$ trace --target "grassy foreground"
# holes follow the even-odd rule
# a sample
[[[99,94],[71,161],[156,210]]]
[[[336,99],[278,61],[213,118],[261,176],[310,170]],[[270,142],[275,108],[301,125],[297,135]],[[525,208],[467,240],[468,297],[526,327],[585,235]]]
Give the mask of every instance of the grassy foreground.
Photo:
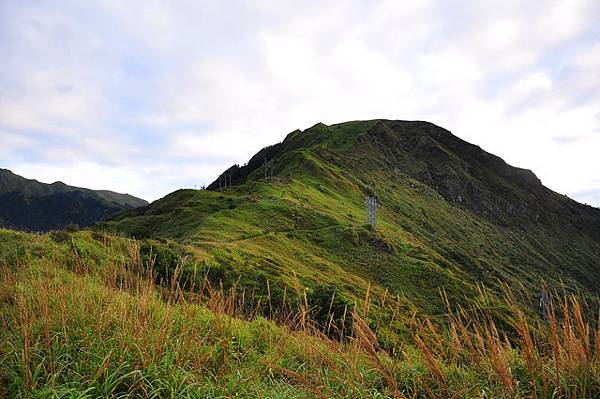
[[[516,305],[527,300],[507,291],[501,302],[481,289],[477,307],[460,309],[447,302],[447,317],[441,322],[433,322],[417,314],[407,315],[409,336],[394,353],[384,351],[373,323],[369,321],[369,297],[349,311],[350,330],[335,341],[315,316],[319,312],[309,304],[267,313],[278,322],[260,316],[262,306],[247,306],[235,290],[225,290],[208,284],[189,293],[175,272],[167,282],[158,286],[151,265],[144,264],[139,243],[130,240],[104,237],[105,253],[65,250],[55,242],[66,237],[0,231],[0,397],[58,397],[81,398],[104,397],[198,397],[320,398],[333,397],[359,398],[476,397],[600,397],[600,331],[585,319],[585,306],[572,296],[555,297],[546,323]],[[85,232],[70,237],[75,248],[98,245],[102,239]],[[497,327],[490,310],[503,308],[511,324]],[[337,326],[334,313],[330,306],[327,324]]]

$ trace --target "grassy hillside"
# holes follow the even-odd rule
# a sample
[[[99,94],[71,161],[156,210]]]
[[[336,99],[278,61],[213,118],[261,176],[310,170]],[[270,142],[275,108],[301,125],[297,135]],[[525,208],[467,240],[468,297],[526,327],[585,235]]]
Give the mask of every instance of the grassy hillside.
[[[447,304],[441,327],[418,315],[406,323],[409,333],[395,352],[385,351],[368,321],[372,316],[368,298],[349,311],[353,329],[344,340],[333,340],[316,328],[318,311],[310,305],[284,310],[273,317],[277,324],[262,317],[236,291],[211,286],[206,278],[194,291],[184,289],[190,280],[178,272],[156,284],[161,262],[166,262],[169,243],[137,241],[90,232],[37,235],[0,230],[0,397],[87,398],[103,397],[278,398],[333,398],[508,397],[597,397],[600,393],[600,331],[586,321],[579,299],[556,296],[547,322],[535,321],[517,303],[537,300],[517,291],[497,299],[481,290],[470,308],[460,309]],[[503,307],[517,335],[509,338],[499,332],[490,309]],[[189,246],[189,252],[178,258],[178,264],[199,264],[204,254]],[[148,243],[157,249],[155,256],[145,256]],[[302,297],[302,291],[288,294]]]
[[[600,210],[579,204],[544,187],[531,171],[511,167],[501,160],[429,123],[375,120],[344,123],[330,126],[318,124],[308,130],[291,132],[283,142],[262,150],[244,166],[233,166],[205,190],[179,190],[146,207],[123,213],[102,227],[131,236],[170,239],[202,251],[205,267],[214,269],[227,287],[240,277],[247,284],[267,279],[281,292],[301,284],[313,292],[319,287],[329,287],[351,302],[364,297],[367,291],[377,299],[395,297],[406,319],[416,310],[437,319],[443,312],[438,289],[443,288],[453,303],[467,305],[477,293],[478,284],[483,283],[497,296],[502,284],[524,287],[534,298],[542,292],[542,279],[555,288],[561,285],[594,301],[600,286]],[[394,336],[404,334],[404,320],[391,320],[392,311],[384,306],[377,320]],[[375,232],[365,224],[367,219],[365,200],[368,195],[376,196],[380,204]],[[504,318],[503,311],[498,309],[497,319]]]
[[[121,194],[104,190],[93,190],[70,186],[60,182],[49,184],[23,178],[5,169],[0,169],[0,227],[32,231],[46,231],[63,228],[70,224],[86,226],[105,219],[123,210],[147,205],[146,201],[127,194]]]
[[[375,120],[314,127],[291,133],[283,142],[262,150],[245,165],[231,167],[207,190],[179,190],[147,206],[123,212],[93,230],[74,232],[56,231],[42,235],[0,230],[0,397],[229,397],[309,398],[530,397],[599,397],[600,339],[597,320],[600,279],[600,211],[571,200],[544,187],[532,172],[508,166],[501,160],[429,123]],[[376,229],[366,224],[366,196],[375,196],[380,203]],[[549,293],[546,321],[541,318],[540,293]]]

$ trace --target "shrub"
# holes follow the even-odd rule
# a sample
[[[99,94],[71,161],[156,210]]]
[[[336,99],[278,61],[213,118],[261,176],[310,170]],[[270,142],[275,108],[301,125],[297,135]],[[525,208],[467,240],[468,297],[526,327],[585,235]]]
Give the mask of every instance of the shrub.
[[[155,241],[144,241],[140,247],[140,254],[143,264],[148,267],[151,266],[157,283],[167,283],[172,276],[181,258],[180,253],[174,248]]]
[[[342,296],[334,286],[329,285],[327,286],[317,286],[310,296],[310,305],[313,312],[312,316],[315,322],[317,322],[321,330],[329,336],[335,338],[342,339],[352,334],[352,314],[354,307],[352,303]]]
[[[69,242],[71,239],[71,234],[65,230],[57,230],[59,231],[54,231],[50,232],[50,238],[56,243],[63,244],[61,243]]]
[[[78,225],[74,223],[69,223],[62,229],[67,232],[72,233],[79,231],[80,229],[79,225]]]

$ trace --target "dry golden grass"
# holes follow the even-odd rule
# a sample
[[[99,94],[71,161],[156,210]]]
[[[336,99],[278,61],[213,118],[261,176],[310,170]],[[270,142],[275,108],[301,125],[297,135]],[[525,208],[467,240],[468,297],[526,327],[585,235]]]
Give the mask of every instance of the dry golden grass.
[[[2,303],[0,342],[0,394],[24,396],[63,392],[66,397],[77,390],[77,378],[92,393],[102,396],[166,396],[168,392],[194,397],[231,396],[243,389],[258,397],[345,397],[442,398],[451,397],[562,398],[600,397],[600,330],[576,295],[554,293],[547,321],[542,320],[507,288],[504,298],[494,297],[482,287],[480,293],[482,306],[466,309],[452,304],[442,291],[442,298],[447,307],[445,321],[434,321],[414,314],[410,334],[397,354],[384,351],[377,333],[378,322],[369,319],[373,308],[369,290],[363,301],[352,309],[346,308],[342,317],[352,319],[351,330],[330,334],[337,328],[331,308],[325,326],[316,322],[302,286],[284,297],[293,298],[297,306],[290,306],[291,300],[276,309],[268,296],[265,303],[235,286],[225,289],[202,276],[195,285],[183,280],[180,268],[173,270],[167,281],[156,282],[152,262],[143,264],[136,241],[130,241],[126,256],[93,271],[84,256],[74,255],[75,261],[67,265],[58,258],[0,266],[0,296]],[[509,313],[511,324],[500,329],[493,313],[499,307]],[[374,306],[399,308],[397,298],[387,294]],[[277,325],[261,322],[264,310]],[[332,336],[347,337],[337,341]]]

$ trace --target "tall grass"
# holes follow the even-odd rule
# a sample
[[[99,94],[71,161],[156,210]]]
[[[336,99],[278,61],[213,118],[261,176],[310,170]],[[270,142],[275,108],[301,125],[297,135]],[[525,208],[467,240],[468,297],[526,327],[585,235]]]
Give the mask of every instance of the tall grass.
[[[275,398],[314,397],[381,398],[502,397],[565,398],[600,397],[600,332],[597,321],[588,319],[586,308],[575,295],[554,293],[547,322],[540,318],[508,289],[500,299],[481,289],[481,307],[461,308],[451,304],[442,292],[447,310],[443,322],[413,315],[410,334],[395,353],[388,353],[377,335],[377,321],[370,320],[372,305],[369,291],[362,302],[334,316],[332,295],[327,316],[319,323],[302,287],[284,294],[285,300],[274,306],[269,296],[264,300],[234,286],[226,289],[202,276],[186,280],[178,267],[158,283],[153,270],[152,257],[144,264],[136,241],[131,241],[125,249],[127,256],[108,257],[103,267],[93,268],[83,254],[73,253],[69,263],[58,257],[27,258],[0,265],[0,397],[264,397]],[[399,308],[392,295],[386,295],[377,305]],[[499,325],[498,309],[508,314],[509,324]],[[353,321],[337,323],[339,317]]]

